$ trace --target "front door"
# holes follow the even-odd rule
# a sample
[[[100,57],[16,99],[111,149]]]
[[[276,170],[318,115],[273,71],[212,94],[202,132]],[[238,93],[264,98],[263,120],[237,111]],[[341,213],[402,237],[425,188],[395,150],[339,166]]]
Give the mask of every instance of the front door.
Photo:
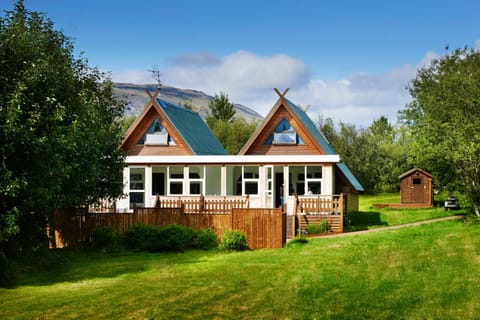
[[[275,207],[277,208],[283,205],[284,203],[284,198],[283,200],[284,195],[284,191],[283,187],[284,183],[284,179],[283,172],[277,172],[275,175]]]
[[[423,203],[424,201],[424,187],[423,178],[419,176],[415,176],[411,178],[411,185],[410,189],[411,193],[411,197],[412,203]]]
[[[266,180],[265,187],[266,207],[269,208],[273,208],[274,201],[273,188],[273,166],[265,166],[265,170]]]

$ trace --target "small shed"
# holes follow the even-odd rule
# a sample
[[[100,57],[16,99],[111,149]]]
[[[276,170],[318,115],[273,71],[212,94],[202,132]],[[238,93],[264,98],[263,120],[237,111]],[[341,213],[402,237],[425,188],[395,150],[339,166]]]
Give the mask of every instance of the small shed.
[[[409,206],[422,207],[433,207],[433,196],[432,175],[429,173],[419,168],[414,168],[399,176],[401,189],[400,192],[401,204],[409,204]]]

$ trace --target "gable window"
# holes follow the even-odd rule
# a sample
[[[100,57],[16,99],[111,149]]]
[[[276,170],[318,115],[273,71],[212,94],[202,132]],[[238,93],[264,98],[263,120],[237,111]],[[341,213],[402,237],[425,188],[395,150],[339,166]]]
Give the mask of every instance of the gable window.
[[[282,119],[274,130],[274,132],[269,136],[265,142],[265,144],[270,145],[291,145],[304,144],[303,140],[299,136],[286,118],[282,118]]]
[[[158,146],[175,145],[174,141],[168,133],[166,129],[161,125],[160,121],[156,117],[152,123],[145,133],[136,144],[145,145],[156,145]]]
[[[413,184],[416,185],[420,185],[422,183],[421,178],[413,178]]]

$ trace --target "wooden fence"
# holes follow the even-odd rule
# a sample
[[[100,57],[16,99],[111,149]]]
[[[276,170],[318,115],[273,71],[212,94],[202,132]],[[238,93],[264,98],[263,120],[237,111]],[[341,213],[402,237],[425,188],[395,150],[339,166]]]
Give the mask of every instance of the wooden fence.
[[[57,213],[55,219],[55,241],[57,247],[73,246],[82,243],[90,243],[92,234],[98,227],[105,226],[112,227],[121,233],[125,233],[131,226],[138,223],[162,226],[172,224],[178,224],[188,226],[195,230],[206,228],[213,228],[220,240],[225,229],[236,229],[241,230],[245,233],[250,249],[269,248],[281,248],[286,240],[286,219],[280,208],[274,209],[242,208],[231,208],[229,214],[193,213],[186,213],[183,205],[179,208],[136,208],[133,213],[88,213],[84,211]]]

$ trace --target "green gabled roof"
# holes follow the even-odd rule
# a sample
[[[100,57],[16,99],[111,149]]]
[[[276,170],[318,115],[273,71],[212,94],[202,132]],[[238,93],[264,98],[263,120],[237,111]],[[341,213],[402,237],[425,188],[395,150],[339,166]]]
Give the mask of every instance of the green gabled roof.
[[[171,123],[178,131],[185,141],[196,155],[228,155],[224,148],[203,120],[198,113],[178,106],[158,98],[156,100],[159,106],[160,106]]]
[[[346,165],[345,163],[336,163],[337,168],[339,169],[352,186],[358,192],[363,192],[365,191],[362,185],[361,184],[352,173]]]
[[[305,111],[300,108],[288,99],[284,97],[284,100],[287,102],[291,109],[297,116],[306,128],[312,135],[316,140],[325,152],[327,154],[332,155],[336,155],[337,153],[329,144],[326,139],[323,135],[317,128]]]

